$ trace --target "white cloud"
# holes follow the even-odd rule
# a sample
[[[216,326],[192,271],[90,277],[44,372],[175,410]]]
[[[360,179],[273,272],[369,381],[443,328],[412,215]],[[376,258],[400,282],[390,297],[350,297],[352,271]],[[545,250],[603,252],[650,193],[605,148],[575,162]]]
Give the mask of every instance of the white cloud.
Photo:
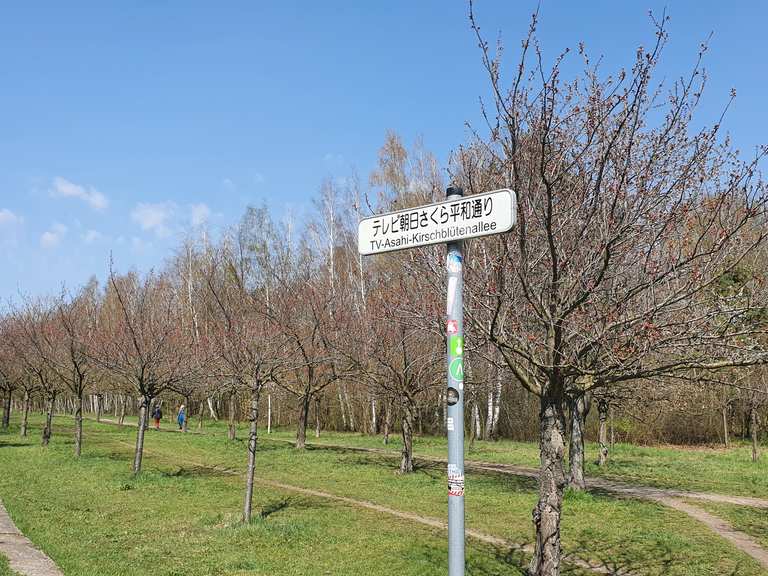
[[[50,196],[55,198],[60,197],[72,197],[77,198],[85,202],[95,210],[103,210],[107,208],[108,204],[108,200],[106,196],[92,187],[88,189],[67,180],[61,177],[56,177],[53,181],[53,186],[50,192]]]
[[[9,248],[15,247],[17,243],[22,230],[22,226],[24,221],[22,217],[16,214],[9,209],[4,208],[0,210],[0,247]]]
[[[194,204],[190,206],[191,212],[190,221],[193,227],[196,227],[205,224],[209,220],[211,213],[210,207],[203,203],[198,204]]]
[[[45,249],[52,249],[59,245],[61,241],[66,234],[68,229],[65,225],[58,223],[54,223],[52,227],[41,235],[40,242],[41,247]]]
[[[131,218],[141,226],[142,230],[154,232],[158,238],[168,237],[171,233],[169,226],[169,222],[173,216],[176,206],[170,202],[162,203],[138,203],[131,213]]]
[[[22,223],[22,218],[14,213],[8,209],[0,209],[0,226],[14,226]]]
[[[88,229],[82,236],[82,240],[87,244],[91,244],[100,240],[104,237],[100,232],[92,229]]]

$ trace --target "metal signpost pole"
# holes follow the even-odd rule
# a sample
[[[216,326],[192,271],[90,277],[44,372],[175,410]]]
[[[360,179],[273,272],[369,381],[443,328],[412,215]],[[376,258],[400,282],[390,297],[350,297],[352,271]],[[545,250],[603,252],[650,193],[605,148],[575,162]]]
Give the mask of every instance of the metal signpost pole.
[[[465,565],[464,490],[464,373],[463,359],[464,353],[463,330],[463,279],[462,275],[463,259],[463,239],[447,243],[447,318],[446,329],[447,351],[447,419],[448,457],[448,554],[449,576],[464,576]],[[447,199],[452,200],[460,200],[463,195],[463,189],[452,186],[447,189]]]
[[[358,225],[358,250],[361,255],[370,255],[443,243],[447,243],[447,316],[446,329],[447,351],[447,420],[446,424],[448,440],[448,498],[449,576],[464,576],[465,562],[464,495],[465,488],[464,465],[464,419],[463,415],[464,393],[463,284],[463,240],[508,232],[514,226],[516,219],[516,198],[513,191],[505,189],[475,194],[465,199],[461,188],[452,186],[446,190],[447,200],[440,202],[373,216],[361,220]]]

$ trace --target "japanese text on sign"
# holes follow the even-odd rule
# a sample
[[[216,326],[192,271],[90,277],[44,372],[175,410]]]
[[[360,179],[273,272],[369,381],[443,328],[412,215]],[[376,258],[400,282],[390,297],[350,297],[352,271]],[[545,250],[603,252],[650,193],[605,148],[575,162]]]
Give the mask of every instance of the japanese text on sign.
[[[508,190],[497,191],[376,216],[361,221],[359,227],[359,250],[361,254],[372,254],[504,232],[510,229],[514,223],[514,195]]]

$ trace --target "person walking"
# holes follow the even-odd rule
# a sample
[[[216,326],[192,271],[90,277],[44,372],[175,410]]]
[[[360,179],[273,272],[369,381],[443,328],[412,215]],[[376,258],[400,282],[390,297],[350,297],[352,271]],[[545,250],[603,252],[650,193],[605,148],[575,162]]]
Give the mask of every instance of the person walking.
[[[159,404],[155,406],[152,416],[154,420],[155,427],[156,431],[160,429],[160,423],[162,416],[162,411],[160,406]]]
[[[178,427],[179,425],[179,430],[183,430],[185,419],[186,421],[185,406],[182,404],[179,409],[177,417]]]

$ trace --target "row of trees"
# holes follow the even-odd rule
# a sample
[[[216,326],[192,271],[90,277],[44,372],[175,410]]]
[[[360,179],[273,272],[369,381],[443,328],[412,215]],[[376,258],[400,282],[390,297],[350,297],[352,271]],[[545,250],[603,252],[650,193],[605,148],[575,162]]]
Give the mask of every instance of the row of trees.
[[[766,314],[766,193],[757,169],[766,149],[745,163],[721,135],[720,122],[695,132],[691,124],[706,78],[699,65],[667,89],[652,79],[667,38],[664,21],[656,23],[656,41],[649,51],[638,49],[632,68],[606,77],[580,48],[585,71],[570,83],[561,79],[561,59],[545,70],[535,36],[535,17],[510,82],[502,79],[501,51],[492,52],[472,18],[490,84],[491,102],[483,111],[488,125],[453,153],[447,173],[470,194],[507,187],[517,194],[518,224],[510,234],[465,242],[466,384],[469,434],[493,438],[516,422],[536,423],[541,451],[539,500],[533,512],[537,541],[530,574],[551,575],[560,573],[560,520],[564,487],[584,488],[584,432],[590,405],[597,405],[601,463],[607,458],[609,407],[662,401],[674,406],[673,414],[694,416],[690,399],[708,396],[722,411],[726,439],[730,412],[738,405],[749,412],[749,432],[755,435],[766,392],[764,371]],[[138,397],[139,415],[133,471],[141,471],[145,424],[153,401],[173,393],[189,406],[225,397],[232,436],[238,408],[250,421],[244,519],[250,519],[262,391],[269,385],[294,404],[297,449],[304,448],[313,407],[316,420],[333,404],[336,426],[388,435],[396,425],[403,437],[400,471],[413,471],[412,435],[422,426],[442,430],[444,415],[445,288],[443,247],[428,247],[363,260],[356,252],[355,225],[362,215],[442,200],[446,183],[436,160],[418,144],[410,153],[392,133],[381,150],[368,195],[355,180],[342,189],[332,179],[322,185],[313,220],[299,229],[291,222],[275,222],[266,208],[249,208],[240,224],[215,243],[187,241],[161,271],[120,274],[111,266],[105,287],[92,282],[78,292],[51,299],[30,299],[6,312],[0,324],[0,368],[8,402],[14,389],[23,391],[25,411],[34,392],[48,402],[43,442],[49,441],[55,401],[62,393],[75,400],[75,455],[81,454],[83,397],[88,393]]]

